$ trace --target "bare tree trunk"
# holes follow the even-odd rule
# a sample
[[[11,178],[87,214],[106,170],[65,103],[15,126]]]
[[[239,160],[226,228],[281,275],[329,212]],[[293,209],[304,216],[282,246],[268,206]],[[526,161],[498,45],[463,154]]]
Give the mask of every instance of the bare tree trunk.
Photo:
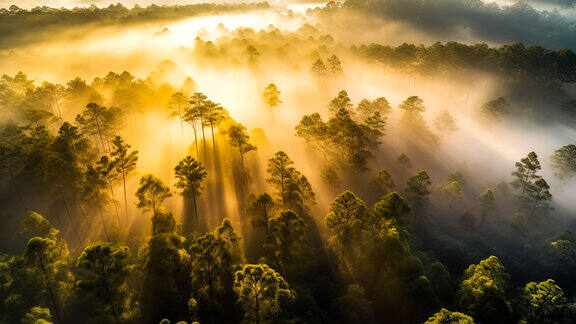
[[[205,161],[209,160],[207,159],[206,138],[204,130],[204,122],[202,117],[201,120],[201,126],[202,134],[203,138],[204,152]]]
[[[194,134],[195,142],[196,158],[199,159],[198,141],[197,136],[197,131],[196,126],[194,121],[192,121],[192,123]]]
[[[125,176],[124,169],[122,169],[123,187],[124,194],[125,206],[125,215],[127,218],[128,214],[127,195],[126,186],[126,181]]]
[[[115,211],[116,216],[118,223],[120,223],[120,219],[118,211],[118,208],[113,189],[112,182],[109,176],[107,176],[108,184],[109,182],[109,187],[111,194]]]
[[[195,216],[196,230],[199,231],[199,227],[198,214],[197,209],[196,196],[194,191],[192,191],[192,193],[194,208]]]
[[[68,217],[71,225],[79,243],[81,242],[81,239],[77,227],[76,229],[76,225],[74,223],[73,218],[69,209],[67,201],[64,195],[60,186],[59,184],[58,187],[58,188],[60,196],[62,200]]]

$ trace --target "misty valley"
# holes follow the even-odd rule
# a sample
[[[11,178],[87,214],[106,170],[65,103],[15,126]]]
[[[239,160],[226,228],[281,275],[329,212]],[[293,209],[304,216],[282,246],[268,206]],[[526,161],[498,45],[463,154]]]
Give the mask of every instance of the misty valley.
[[[107,0],[0,1],[0,323],[46,324],[51,323],[430,323],[576,323],[576,126],[576,0],[379,0],[238,2],[231,0],[210,3],[170,0],[111,1]]]

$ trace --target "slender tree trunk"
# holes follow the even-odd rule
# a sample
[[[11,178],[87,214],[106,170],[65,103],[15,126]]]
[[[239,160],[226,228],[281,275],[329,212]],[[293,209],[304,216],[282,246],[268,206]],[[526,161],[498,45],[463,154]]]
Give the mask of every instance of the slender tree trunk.
[[[179,116],[181,127],[181,133],[183,136],[183,120],[181,108],[181,104],[179,100],[178,104]]]
[[[107,176],[107,178],[111,195],[113,202],[114,207],[116,216],[118,223],[120,223],[120,219],[118,209],[117,202],[115,198],[112,182],[109,176]]]
[[[284,190],[284,176],[282,173],[281,178],[281,192],[282,206],[283,210],[285,207]]]
[[[239,152],[241,159],[241,169],[242,179],[244,182],[245,178],[245,173],[244,166],[243,155],[241,147],[239,145]]]
[[[199,231],[199,227],[198,214],[197,209],[196,196],[194,191],[192,191],[193,202],[194,206],[195,220],[196,226],[196,230]]]
[[[107,241],[110,242],[110,237],[107,228],[105,220],[102,212],[99,209],[99,214],[102,222],[103,228]]]
[[[210,124],[211,130],[212,139],[213,145],[213,153],[215,157],[216,154],[216,146],[215,142],[214,131],[213,132],[214,127],[212,123]]]
[[[204,130],[204,122],[203,118],[200,118],[201,122],[201,127],[203,139],[204,151],[204,156],[206,161],[208,160],[207,157],[207,153],[206,138]]]
[[[66,200],[61,188],[59,184],[58,187],[58,188],[60,196],[62,200],[68,217],[71,225],[75,234],[79,243],[81,240],[78,230],[75,225],[70,210],[68,206],[67,200]]]
[[[122,169],[123,187],[124,194],[125,206],[125,215],[127,218],[128,214],[127,195],[126,186],[126,182],[124,169]]]
[[[195,121],[192,121],[192,123],[194,134],[195,142],[196,158],[199,159],[198,141],[197,136],[197,131],[195,123]]]

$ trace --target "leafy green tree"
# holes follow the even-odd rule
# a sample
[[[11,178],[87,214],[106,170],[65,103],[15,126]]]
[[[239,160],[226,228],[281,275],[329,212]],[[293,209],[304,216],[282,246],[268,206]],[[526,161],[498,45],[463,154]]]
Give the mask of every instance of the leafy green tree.
[[[327,140],[327,126],[318,112],[310,115],[304,115],[299,123],[295,128],[296,132],[296,136],[303,138],[307,144],[319,149],[322,150],[326,149],[325,145],[328,141]]]
[[[399,155],[396,161],[400,166],[406,169],[408,169],[412,168],[412,163],[408,156],[406,154],[402,153],[403,154]]]
[[[568,177],[574,176],[576,173],[576,145],[570,144],[561,147],[561,148],[555,151],[551,158],[554,167],[558,172],[555,174],[562,179]]]
[[[295,299],[295,295],[293,291],[289,289],[289,286],[282,276],[266,265],[262,264],[247,264],[240,270],[235,273],[234,289],[238,297],[238,301],[244,310],[244,315],[247,320],[257,323],[273,320],[282,310],[288,303]]]
[[[335,75],[342,73],[342,65],[340,59],[335,55],[333,55],[327,59],[328,66],[331,73]]]
[[[306,230],[306,224],[302,218],[292,211],[288,210],[280,213],[280,215],[271,219],[269,224],[270,230],[271,245],[280,261],[285,276],[288,276],[288,266],[292,259],[295,249],[300,246],[305,238]]]
[[[328,133],[332,147],[340,160],[355,171],[364,171],[368,169],[367,162],[373,155],[368,149],[378,147],[380,137],[382,133],[371,128],[365,124],[361,124],[354,121],[351,115],[351,110],[348,108],[341,108],[328,121],[327,125]],[[331,104],[335,107],[347,107],[351,104],[346,100],[347,95],[335,98]]]
[[[201,318],[220,318],[225,311],[224,305],[230,301],[227,297],[233,298],[233,294],[234,272],[244,260],[243,254],[240,244],[240,238],[234,229],[230,220],[225,219],[222,224],[213,232],[197,238],[190,247],[190,253],[192,258],[191,269],[192,296],[194,300],[198,302],[197,310]]]
[[[128,267],[127,260],[130,255],[128,246],[115,246],[110,243],[98,242],[94,242],[85,248],[78,258],[77,266],[92,273],[96,277],[91,281],[87,280],[80,283],[81,289],[93,293],[95,298],[100,300],[108,306],[104,308],[104,311],[112,315],[113,322],[118,323],[121,321],[126,303],[124,299],[126,293],[124,284],[128,273]]]
[[[186,110],[189,103],[186,96],[181,92],[176,92],[172,94],[168,103],[168,108],[170,111],[172,116],[177,116],[179,117],[182,130],[183,130],[183,125],[184,115]]]
[[[455,201],[459,201],[463,199],[464,195],[464,192],[461,183],[458,181],[453,181],[449,183],[444,187],[445,194],[446,193],[447,194],[449,198],[449,203],[451,207]]]
[[[196,153],[198,158],[198,143],[196,131],[196,121],[199,121],[201,128],[203,143],[204,147],[204,151],[206,154],[206,138],[205,134],[204,129],[207,124],[205,119],[209,112],[210,108],[214,103],[209,100],[204,94],[197,92],[192,95],[189,102],[189,106],[186,111],[186,119],[192,123],[195,134]]]
[[[315,61],[311,67],[310,71],[314,76],[322,78],[326,77],[328,73],[327,70],[327,69],[322,59],[319,59]]]
[[[525,199],[525,195],[528,189],[539,177],[536,173],[541,169],[541,165],[535,152],[530,152],[527,156],[520,161],[515,163],[516,169],[512,174],[515,178],[511,183],[512,186],[517,189],[520,189],[520,197]]]
[[[360,236],[362,232],[366,227],[370,217],[370,213],[368,208],[363,201],[350,191],[346,191],[336,197],[330,205],[329,212],[323,221],[329,229],[335,234],[331,239],[342,247],[345,255],[352,253],[352,242]]]
[[[187,105],[184,109],[184,113],[183,120],[190,124],[192,126],[194,134],[194,142],[195,146],[196,158],[199,158],[199,154],[198,145],[197,123],[202,115],[205,114],[205,102],[207,99],[207,97],[201,93],[196,92],[192,95]]]
[[[510,307],[506,299],[506,293],[507,283],[510,277],[505,271],[504,267],[497,257],[491,255],[490,257],[475,264],[470,265],[464,273],[462,282],[460,284],[458,295],[458,302],[461,308],[480,322],[497,323],[506,323],[510,318]]]
[[[406,119],[406,122],[410,127],[414,126],[415,120],[420,113],[421,113],[427,110],[423,103],[423,100],[417,96],[410,96],[400,104],[398,107],[404,111],[404,115]]]
[[[152,219],[152,235],[139,251],[139,255],[143,278],[141,317],[140,322],[155,323],[166,317],[173,318],[184,318],[188,317],[187,304],[190,298],[190,256],[184,247],[185,239],[176,233],[176,222],[172,214],[160,210]]]
[[[215,156],[216,153],[216,145],[214,133],[214,128],[216,127],[224,120],[228,117],[227,112],[220,104],[208,100],[206,103],[206,107],[207,111],[204,117],[204,122],[210,127],[213,147],[213,152]]]
[[[450,183],[455,181],[459,183],[462,186],[460,187],[465,187],[466,183],[466,182],[463,176],[460,171],[456,171],[452,173],[451,173],[447,179],[447,183]]]
[[[189,156],[180,161],[174,169],[177,181],[175,185],[180,191],[181,195],[185,197],[192,197],[194,208],[194,213],[196,226],[197,230],[199,225],[198,219],[198,215],[196,197],[201,194],[202,187],[202,183],[207,174],[205,168],[196,160]],[[189,220],[185,219],[185,224],[183,225],[188,234],[190,230],[190,224]]]
[[[66,243],[56,239],[48,238],[34,237],[28,241],[25,252],[25,256],[33,278],[41,282],[41,288],[45,293],[48,303],[50,304],[58,323],[62,323],[63,319],[62,304],[69,294],[73,278],[71,274],[66,270],[68,263],[69,252]]]
[[[565,306],[566,308],[567,300],[564,296],[563,290],[551,279],[539,283],[531,282],[526,285],[524,289],[525,298],[529,306],[529,310],[526,317],[530,322],[539,323],[554,323],[561,319]]]
[[[172,196],[172,194],[169,187],[164,184],[161,179],[151,174],[147,174],[140,178],[139,186],[135,194],[138,200],[137,205],[138,208],[141,208],[146,211],[152,211],[153,215],[161,208],[163,201]]]
[[[33,306],[27,314],[26,312],[25,318],[21,319],[23,324],[52,324],[52,316],[49,308],[45,308],[37,306],[34,307]]]
[[[456,130],[457,130],[456,121],[456,119],[447,111],[449,110],[443,110],[434,120],[434,124],[438,130],[445,132],[452,132]]]
[[[136,164],[138,160],[138,151],[129,151],[131,146],[125,143],[123,139],[119,136],[117,136],[112,140],[113,149],[110,155],[113,159],[111,163],[121,177],[122,178],[124,194],[125,210],[127,216],[128,212],[127,195],[126,188],[126,180],[130,177],[132,173],[136,168]]]
[[[352,284],[348,286],[346,294],[337,298],[333,302],[333,308],[337,313],[340,320],[347,323],[370,323],[374,322],[374,314],[372,302],[367,297],[364,288],[357,284]]]
[[[239,124],[234,124],[229,127],[228,132],[229,142],[231,146],[237,147],[241,158],[241,167],[243,175],[244,173],[244,154],[245,154],[251,151],[256,150],[256,146],[255,146],[249,142],[250,138],[246,131],[246,129],[243,125]]]
[[[267,181],[276,187],[276,189],[280,191],[280,198],[282,202],[282,207],[285,208],[286,204],[286,198],[287,188],[295,170],[293,166],[293,162],[284,151],[278,151],[272,158],[268,160],[267,169],[268,176]]]
[[[270,83],[265,88],[262,96],[264,101],[270,108],[274,108],[278,106],[278,105],[283,102],[280,100],[280,92],[277,87],[274,83]]]
[[[98,136],[102,148],[102,152],[110,152],[109,139],[113,136],[115,136],[123,125],[123,118],[121,110],[118,108],[112,107],[108,108],[95,103],[89,103],[81,113],[77,115],[75,120],[83,134],[91,136]]]
[[[341,90],[336,97],[331,100],[328,106],[329,111],[333,114],[335,114],[342,109],[351,112],[352,104],[347,92],[345,90]]]
[[[37,237],[50,238],[54,239],[58,236],[59,231],[54,228],[50,221],[45,218],[41,215],[33,211],[28,211],[21,223],[21,233],[28,238]]]
[[[247,212],[250,217],[250,221],[253,227],[263,227],[266,232],[266,238],[269,239],[269,223],[272,218],[277,207],[274,201],[270,195],[266,193],[264,193],[255,197],[251,201],[247,209]]]
[[[402,196],[398,193],[394,191],[387,194],[380,199],[373,207],[373,211],[372,215],[374,223],[380,223],[384,220],[392,221],[402,223],[403,216],[408,214],[411,212],[411,208]]]
[[[435,314],[427,320],[424,324],[473,324],[475,323],[472,317],[459,312],[453,312],[443,308],[439,312]]]
[[[244,52],[245,54],[248,58],[248,63],[252,64],[256,64],[258,57],[260,57],[260,52],[252,45],[248,45],[245,50]]]
[[[490,213],[494,211],[497,207],[497,205],[495,197],[492,189],[487,189],[479,196],[478,200],[480,204],[481,208],[481,224],[485,223],[486,220]]]
[[[510,106],[506,99],[502,97],[497,98],[489,101],[482,105],[481,109],[483,113],[487,116],[491,118],[500,119],[505,115],[510,113]]]
[[[300,215],[303,217],[305,212],[309,207],[310,205],[315,203],[315,193],[311,185],[306,176],[302,175],[298,170],[294,170],[289,179],[287,188],[286,197],[292,207],[298,209]]]
[[[342,181],[339,176],[337,172],[336,167],[332,164],[329,163],[324,165],[322,169],[321,176],[322,179],[326,184],[331,189],[333,193],[335,193],[340,189],[342,185]]]
[[[531,216],[534,216],[538,208],[542,209],[546,214],[552,207],[548,204],[552,199],[552,195],[549,191],[550,187],[544,179],[541,178],[536,180],[533,184],[529,186],[526,190],[527,197],[531,200]]]
[[[426,171],[420,171],[413,176],[408,179],[407,185],[406,192],[410,195],[413,200],[413,210],[416,218],[419,214],[419,213],[427,201],[427,197],[431,192],[429,188],[431,181],[429,176]]]
[[[114,165],[112,160],[107,156],[102,156],[99,161],[96,162],[95,170],[103,176],[107,182],[108,188],[109,189],[116,216],[118,222],[120,222],[117,203],[115,198],[114,191],[115,184],[120,180],[120,175]]]
[[[374,113],[378,113],[383,116],[390,113],[392,109],[387,99],[383,97],[380,97],[372,101],[364,99],[358,104],[356,110],[360,117],[364,119],[374,114]]]
[[[518,212],[515,212],[511,218],[510,223],[511,228],[517,233],[523,236],[526,235],[527,231],[527,225],[524,217],[522,213]]]
[[[395,184],[393,179],[390,173],[385,169],[381,169],[378,174],[375,178],[371,180],[370,184],[376,193],[379,198],[394,190],[395,188]]]

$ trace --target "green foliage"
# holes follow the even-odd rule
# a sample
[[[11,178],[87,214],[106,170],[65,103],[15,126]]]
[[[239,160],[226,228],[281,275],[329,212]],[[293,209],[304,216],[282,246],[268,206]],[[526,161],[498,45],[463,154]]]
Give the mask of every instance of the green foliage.
[[[396,188],[394,181],[390,173],[385,169],[381,169],[376,177],[372,180],[370,184],[376,193],[377,196],[379,197],[383,196],[392,191]]]
[[[358,103],[356,110],[360,116],[360,117],[365,119],[369,116],[373,115],[374,113],[378,113],[381,115],[385,115],[390,113],[392,109],[387,99],[383,97],[380,97],[372,101],[365,99]]]
[[[426,321],[425,324],[474,324],[473,318],[469,316],[459,312],[453,312],[443,308],[439,312],[435,314]]]
[[[205,168],[198,161],[191,157],[187,156],[177,164],[174,170],[177,181],[175,185],[180,191],[181,195],[187,197],[191,197],[193,198],[196,227],[199,225],[198,216],[196,197],[201,194],[202,187],[202,183],[207,175]],[[184,224],[186,231],[189,231],[191,225],[188,219],[185,219],[185,224]]]
[[[54,238],[58,235],[59,231],[55,229],[51,223],[45,218],[41,215],[37,213],[32,211],[28,211],[21,223],[21,232],[28,237],[35,237],[35,236],[47,238]]]
[[[484,223],[489,214],[497,208],[497,205],[493,190],[491,189],[486,189],[478,198],[478,200],[481,206],[482,214],[481,222]]]
[[[35,237],[29,240],[24,254],[29,268],[31,272],[32,280],[37,280],[42,283],[39,286],[42,291],[42,295],[46,296],[45,302],[50,305],[53,312],[58,322],[62,322],[62,305],[65,299],[69,296],[73,278],[67,269],[68,265],[69,252],[66,243],[62,241],[48,238]]]
[[[399,155],[396,161],[398,164],[404,168],[408,169],[412,168],[412,163],[408,156],[406,154],[402,153],[403,154]]]
[[[413,201],[413,208],[415,216],[417,216],[419,212],[426,203],[428,198],[427,197],[431,192],[429,189],[431,182],[430,178],[426,171],[420,171],[408,179],[406,191]]]
[[[243,261],[243,255],[239,245],[240,238],[236,233],[230,221],[226,219],[213,233],[209,233],[202,236],[195,240],[190,248],[191,264],[191,276],[192,298],[198,303],[195,308],[200,318],[213,318],[221,316],[224,311],[223,307],[227,302],[225,297],[232,294],[234,269]]]
[[[267,172],[269,176],[266,181],[270,183],[276,187],[279,192],[280,199],[284,208],[286,201],[286,196],[288,184],[292,177],[296,169],[292,166],[293,162],[284,151],[277,151],[274,156],[268,160],[267,168]]]
[[[352,284],[348,286],[347,293],[344,295],[335,299],[332,306],[334,310],[338,315],[339,320],[346,323],[370,323],[374,321],[374,313],[372,308],[372,304],[365,294],[365,291],[363,287],[357,284]]]
[[[250,217],[250,221],[253,227],[263,227],[266,231],[267,239],[269,234],[269,224],[270,220],[273,216],[277,207],[271,196],[267,193],[263,193],[253,198],[250,203],[247,209],[247,212]]]
[[[38,306],[34,306],[36,307],[32,307],[28,313],[26,313],[25,318],[22,319],[22,323],[25,324],[51,324],[52,322],[52,316],[50,310],[47,308],[40,307]]]
[[[265,88],[262,96],[263,96],[264,101],[269,107],[273,108],[278,106],[278,105],[283,102],[280,100],[280,92],[277,87],[274,83],[270,83]]]
[[[571,144],[560,147],[562,148],[555,150],[555,151],[551,158],[554,167],[558,172],[555,174],[560,178],[564,178],[573,176],[576,172],[576,145]]]
[[[142,321],[151,322],[160,321],[163,317],[178,318],[186,318],[187,312],[187,303],[190,297],[190,271],[190,256],[184,247],[185,239],[177,234],[173,214],[160,211],[152,219],[153,234],[140,249],[138,253],[142,274],[142,297],[141,317]]]
[[[325,225],[334,233],[332,240],[336,243],[341,246],[345,254],[351,252],[352,244],[353,240],[359,237],[359,236],[366,227],[370,216],[369,210],[365,203],[353,193],[345,190],[342,194],[338,195],[334,201],[330,204],[329,211],[324,220]]]
[[[553,198],[549,191],[550,187],[547,183],[537,172],[542,168],[535,152],[530,152],[527,157],[522,158],[520,162],[516,162],[516,170],[512,174],[515,178],[515,180],[511,182],[512,186],[520,191],[519,196],[520,200],[528,204],[529,206],[530,215],[533,217],[539,208],[545,213],[552,209],[549,205],[549,201]]]
[[[328,72],[326,67],[322,59],[317,59],[313,64],[311,67],[310,72],[315,76],[321,78],[327,77],[328,76]]]
[[[373,206],[373,212],[372,216],[380,222],[384,220],[397,222],[401,224],[403,221],[403,216],[408,214],[411,212],[411,208],[402,196],[398,193],[394,191],[387,194],[378,202]]]
[[[438,130],[445,132],[451,132],[456,131],[458,127],[456,125],[456,119],[447,111],[449,110],[443,110],[434,120],[434,124]]]
[[[235,273],[234,290],[238,297],[238,301],[244,310],[244,315],[246,319],[257,323],[261,321],[274,320],[279,313],[295,298],[294,292],[290,290],[288,284],[282,276],[266,265],[260,264],[255,265],[251,264],[247,264],[240,270]]]
[[[146,211],[152,211],[153,215],[161,208],[161,205],[164,200],[172,196],[171,192],[169,187],[164,184],[161,179],[151,174],[148,174],[141,177],[139,182],[139,186],[135,194],[138,200],[137,205],[138,208],[141,208]]]
[[[93,316],[102,317],[102,321],[106,321],[119,322],[130,318],[131,305],[130,298],[130,292],[126,284],[126,280],[129,271],[127,261],[130,256],[129,248],[126,246],[115,246],[110,243],[94,242],[85,248],[78,258],[77,264],[78,268],[85,269],[92,275],[77,283],[78,294],[85,298],[87,294],[91,295],[93,299],[92,308],[101,307],[95,310]]]
[[[333,114],[337,114],[340,110],[345,110],[349,112],[351,111],[352,105],[352,104],[347,92],[345,90],[341,90],[336,97],[331,100],[328,106],[329,111]]]
[[[284,275],[288,276],[288,265],[294,254],[294,250],[302,243],[305,238],[305,231],[306,225],[303,219],[295,213],[289,210],[281,212],[278,216],[271,219],[269,223],[270,232],[271,246],[281,263],[283,269]]]
[[[243,158],[244,154],[257,149],[253,144],[249,143],[250,138],[246,131],[246,129],[243,125],[239,124],[235,124],[230,126],[227,132],[228,133],[229,141],[230,145],[237,147],[241,158],[242,170],[244,170],[244,162]]]
[[[567,301],[561,288],[555,284],[555,280],[549,279],[539,283],[531,282],[526,285],[524,289],[525,298],[529,305],[529,311],[526,317],[530,322],[543,323],[553,323],[562,317]]]
[[[503,323],[510,318],[510,309],[506,297],[506,290],[508,282],[510,276],[506,273],[504,267],[500,262],[498,258],[494,256],[490,257],[475,264],[470,265],[464,273],[458,294],[458,303],[460,307],[480,322],[493,322]]]
[[[491,118],[499,119],[506,115],[510,113],[510,106],[504,97],[499,97],[495,99],[487,102],[481,108],[483,113],[487,116]]]

